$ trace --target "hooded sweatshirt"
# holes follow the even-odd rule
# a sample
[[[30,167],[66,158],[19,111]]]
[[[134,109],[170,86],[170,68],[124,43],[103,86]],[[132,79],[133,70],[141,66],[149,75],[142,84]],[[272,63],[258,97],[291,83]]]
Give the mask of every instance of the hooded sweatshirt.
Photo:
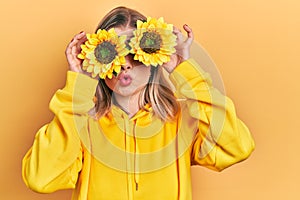
[[[210,78],[192,58],[179,64],[170,75],[170,79],[174,86],[180,108],[174,120],[164,121],[154,114],[151,104],[147,104],[131,118],[118,106],[112,105],[110,112],[98,119],[88,113],[96,105],[93,101],[98,81],[80,73],[68,71],[65,87],[57,91],[50,102],[50,109],[55,115],[52,121],[40,128],[36,135],[32,146],[23,159],[22,166],[22,174],[25,184],[34,191],[42,193],[49,193],[63,189],[74,188],[72,199],[85,200],[131,200],[136,199],[151,200],[155,199],[170,200],[187,200],[192,199],[190,165],[200,165],[218,171],[222,170],[249,157],[255,146],[251,134],[243,122],[237,117],[232,101],[213,87]]]

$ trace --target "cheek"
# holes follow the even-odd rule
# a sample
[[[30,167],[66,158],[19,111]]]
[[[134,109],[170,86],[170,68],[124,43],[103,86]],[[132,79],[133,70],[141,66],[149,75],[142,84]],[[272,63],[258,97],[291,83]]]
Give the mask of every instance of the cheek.
[[[142,66],[138,66],[140,67],[137,67],[137,75],[142,82],[148,82],[149,78],[151,74],[151,67]]]
[[[117,79],[113,77],[112,79],[106,78],[105,81],[106,85],[112,90],[114,90],[115,87],[117,83]]]
[[[150,76],[151,76],[151,67],[147,67],[147,71],[146,69],[141,75],[142,78],[143,76],[144,84],[148,84]]]
[[[145,74],[144,72],[144,78],[146,85],[149,81],[149,79],[151,75],[151,71],[150,68],[151,70],[150,66],[146,72]]]

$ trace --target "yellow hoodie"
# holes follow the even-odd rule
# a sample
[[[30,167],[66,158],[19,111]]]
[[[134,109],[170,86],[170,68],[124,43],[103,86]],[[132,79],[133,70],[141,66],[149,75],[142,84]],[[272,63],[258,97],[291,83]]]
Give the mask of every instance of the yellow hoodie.
[[[55,115],[54,119],[48,124],[42,127],[36,135],[33,145],[23,159],[22,175],[27,186],[36,192],[47,193],[62,189],[75,188],[72,199],[89,200],[129,200],[136,199],[187,200],[192,199],[190,169],[191,165],[201,165],[219,171],[245,159],[250,155],[254,148],[254,142],[246,126],[237,118],[233,104],[231,100],[212,87],[209,77],[197,64],[194,60],[191,59],[180,64],[170,75],[170,79],[175,87],[175,93],[181,108],[175,120],[168,122],[163,122],[154,114],[150,105],[146,105],[146,109],[142,109],[131,118],[117,106],[112,106],[111,112],[97,120],[92,117],[87,113],[94,107],[93,99],[98,81],[85,75],[69,71],[67,75],[66,87],[56,92],[50,103],[50,109]]]

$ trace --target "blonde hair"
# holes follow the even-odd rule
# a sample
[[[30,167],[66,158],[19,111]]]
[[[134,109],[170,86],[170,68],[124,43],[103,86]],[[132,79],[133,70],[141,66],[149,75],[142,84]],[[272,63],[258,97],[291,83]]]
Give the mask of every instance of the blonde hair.
[[[152,107],[154,114],[156,115],[164,121],[173,119],[179,110],[179,106],[175,97],[168,82],[164,76],[162,67],[151,67],[151,75],[149,79],[148,83],[143,89],[140,95],[139,100],[139,105],[140,109],[146,109],[145,105],[149,103]],[[130,27],[135,29],[137,20],[145,21],[146,17],[140,13],[135,10],[129,8],[123,7],[117,7],[109,12],[101,21],[96,29],[96,31],[99,29],[104,29],[108,30],[113,27],[124,28]],[[112,101],[112,95],[113,91],[108,87],[103,79],[100,79],[96,91],[96,101],[95,108],[96,116],[99,117],[104,115],[110,110]]]

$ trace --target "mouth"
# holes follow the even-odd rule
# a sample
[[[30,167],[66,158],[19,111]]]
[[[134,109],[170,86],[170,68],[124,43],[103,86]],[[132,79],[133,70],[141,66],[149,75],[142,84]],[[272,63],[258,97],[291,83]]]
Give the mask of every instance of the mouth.
[[[118,77],[119,84],[122,86],[127,86],[131,84],[132,80],[132,78],[129,74],[121,73]]]

